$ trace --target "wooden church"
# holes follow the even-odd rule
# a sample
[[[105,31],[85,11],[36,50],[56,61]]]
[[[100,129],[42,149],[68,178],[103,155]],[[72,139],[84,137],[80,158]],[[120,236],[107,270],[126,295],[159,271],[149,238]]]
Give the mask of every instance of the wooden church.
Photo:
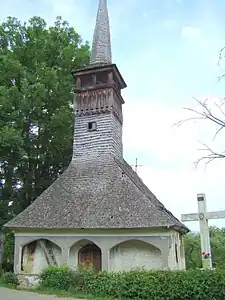
[[[96,271],[103,270],[113,271],[128,270],[134,268],[157,269],[185,269],[185,257],[182,236],[189,231],[178,219],[173,216],[147,187],[132,168],[123,158],[122,130],[123,126],[123,117],[122,108],[124,101],[121,91],[125,88],[126,84],[116,65],[112,63],[109,20],[106,0],[100,0],[94,33],[90,63],[88,67],[72,72],[75,82],[74,112],[75,116],[73,152],[72,161],[64,173],[25,210],[4,226],[13,230],[15,235],[15,246],[14,269],[15,273],[20,274],[35,275],[40,273],[42,269],[49,265],[61,265],[66,264],[75,268],[81,263],[94,267]]]

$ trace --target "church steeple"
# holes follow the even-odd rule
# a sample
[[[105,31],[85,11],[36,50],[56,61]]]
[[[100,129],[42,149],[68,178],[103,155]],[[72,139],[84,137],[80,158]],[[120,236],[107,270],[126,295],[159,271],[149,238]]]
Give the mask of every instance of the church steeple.
[[[123,115],[122,110],[122,106],[124,102],[121,91],[126,85],[116,65],[112,64],[111,57],[110,29],[109,24],[109,20],[106,0],[99,0],[99,4],[93,38],[93,42],[89,66],[72,72],[75,79],[75,124],[74,133],[73,156],[73,161],[95,160],[99,158],[115,156],[122,158],[123,154],[122,135]]]
[[[96,21],[94,33],[93,38],[92,48],[90,62],[91,65],[96,64],[111,64],[112,62],[111,46],[110,31],[109,20],[107,6],[107,0],[99,0],[99,4]]]

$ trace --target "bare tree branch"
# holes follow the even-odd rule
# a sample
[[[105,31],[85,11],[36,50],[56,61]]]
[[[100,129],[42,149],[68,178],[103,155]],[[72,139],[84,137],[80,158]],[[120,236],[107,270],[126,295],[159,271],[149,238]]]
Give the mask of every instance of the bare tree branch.
[[[206,155],[202,157],[195,162],[195,164],[196,168],[201,161],[205,161],[206,166],[207,165],[214,160],[219,158],[222,159],[220,158],[225,158],[225,151],[221,152],[223,153],[218,153],[213,150],[208,146],[205,144],[201,144],[205,147],[201,149],[197,149],[200,151],[205,151],[206,153]]]
[[[225,127],[225,113],[222,107],[224,105],[224,101],[220,106],[216,103],[214,103],[215,107],[217,107],[219,110],[222,116],[224,116],[224,120],[216,115],[212,111],[208,105],[208,101],[207,99],[203,101],[194,98],[198,105],[200,106],[201,110],[197,110],[192,108],[189,108],[185,107],[184,109],[195,114],[195,116],[182,120],[181,120],[175,124],[173,124],[179,127],[188,121],[199,120],[205,120],[210,121],[219,126],[215,133],[213,137],[213,142],[217,136]],[[206,154],[195,162],[195,167],[196,165],[197,167],[200,162],[204,161],[206,165],[207,165],[214,160],[217,159],[225,158],[225,151],[220,153],[217,152],[212,149],[208,146],[204,144],[201,144],[205,147],[202,149],[198,149],[201,151],[205,151]],[[225,47],[221,50],[220,55],[224,49],[225,51]]]

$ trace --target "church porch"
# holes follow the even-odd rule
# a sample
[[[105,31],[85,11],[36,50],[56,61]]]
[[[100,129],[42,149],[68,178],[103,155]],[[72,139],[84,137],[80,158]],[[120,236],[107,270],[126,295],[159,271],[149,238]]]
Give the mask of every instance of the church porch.
[[[184,269],[185,265],[182,258],[182,246],[179,242],[179,234],[174,231],[156,231],[148,232],[141,229],[135,230],[131,234],[130,230],[85,230],[67,233],[53,233],[48,232],[42,233],[25,233],[19,232],[15,234],[15,258],[14,269],[16,274],[38,274],[49,264],[62,265],[66,264],[75,269],[80,264],[93,265],[97,271],[101,270],[112,271],[128,270],[134,268],[157,269],[164,269],[168,268],[175,269]],[[47,259],[46,249],[50,249],[55,259],[55,262]]]

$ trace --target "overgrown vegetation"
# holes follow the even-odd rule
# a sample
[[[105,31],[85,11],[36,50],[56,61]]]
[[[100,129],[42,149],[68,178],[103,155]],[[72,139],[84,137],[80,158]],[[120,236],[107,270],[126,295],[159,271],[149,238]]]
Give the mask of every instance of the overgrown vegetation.
[[[213,266],[215,268],[225,269],[225,254],[224,256],[225,250],[225,228],[210,227],[210,239],[212,256]],[[196,234],[190,233],[185,236],[184,241],[185,250],[186,264],[187,269],[192,269],[201,268],[202,266],[201,255],[200,234],[198,233]]]
[[[144,299],[165,300],[163,299],[172,300],[198,300],[218,300],[225,299],[225,270],[212,270],[164,271],[153,271],[135,270],[127,272],[112,273],[106,272],[101,272],[97,274],[90,269],[81,268],[73,271],[67,267],[51,267],[43,271],[40,277],[40,288],[55,291],[64,290],[68,292],[90,294],[96,297],[108,297],[116,299],[133,299],[140,300]]]
[[[0,283],[4,285],[12,286],[13,287],[17,287],[19,285],[19,281],[17,275],[12,272],[5,272],[7,273],[3,273],[0,278]]]

